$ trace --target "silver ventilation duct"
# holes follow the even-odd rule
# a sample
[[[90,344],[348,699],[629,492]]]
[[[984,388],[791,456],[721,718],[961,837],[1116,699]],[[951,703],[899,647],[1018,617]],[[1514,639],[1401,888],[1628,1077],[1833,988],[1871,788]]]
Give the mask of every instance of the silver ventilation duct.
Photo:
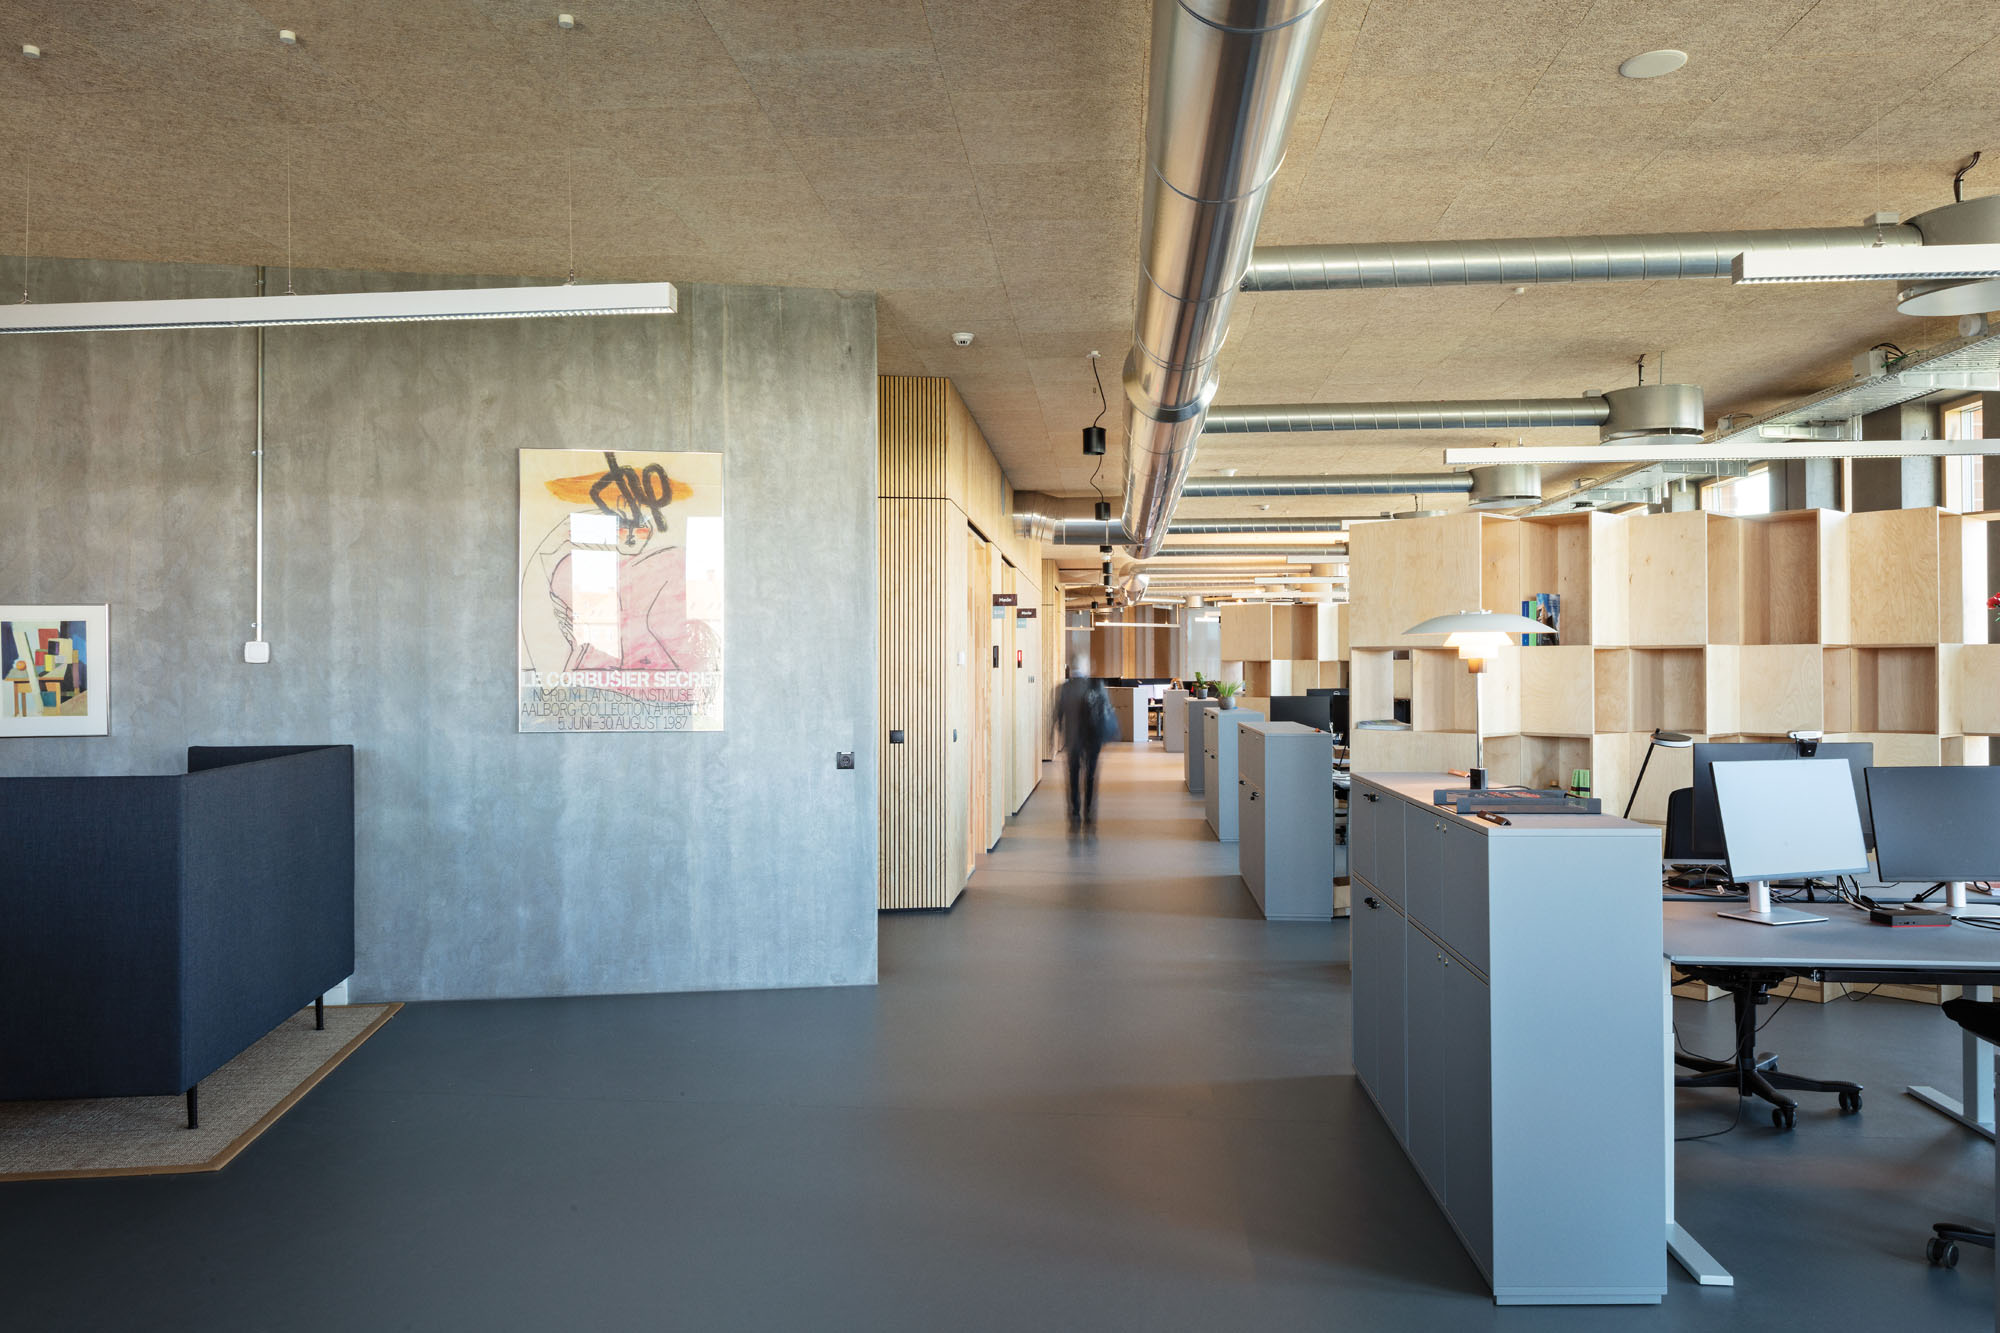
[[[1187,499],[1217,499],[1307,496],[1358,496],[1467,493],[1473,489],[1472,479],[1464,473],[1396,475],[1225,477],[1195,479],[1186,483],[1183,494]]]
[[[1189,469],[1205,412],[1217,388],[1215,361],[1222,345],[1234,296],[1244,277],[1270,183],[1280,163],[1324,19],[1325,0],[1155,0],[1147,119],[1146,178],[1134,343],[1124,369],[1127,472],[1122,517],[1128,541],[1142,557],[1159,548]]]
[[[1825,253],[1924,243],[1925,235],[1914,225],[1885,224],[1856,227],[1361,244],[1331,244],[1258,247],[1242,284],[1245,291],[1326,291],[1413,287],[1636,281],[1689,278],[1730,278],[1734,256],[1753,251]]]
[[[1306,432],[1501,429],[1600,426],[1612,412],[1604,397],[1588,396],[1571,399],[1513,399],[1335,404],[1223,405],[1211,408],[1204,425],[1204,434],[1274,434]]]
[[[1024,540],[1056,545],[1082,545],[1105,546],[1128,544],[1131,539],[1120,519],[1102,520],[1086,518],[1061,518],[1033,512],[1019,512],[1012,515],[1016,533]]]

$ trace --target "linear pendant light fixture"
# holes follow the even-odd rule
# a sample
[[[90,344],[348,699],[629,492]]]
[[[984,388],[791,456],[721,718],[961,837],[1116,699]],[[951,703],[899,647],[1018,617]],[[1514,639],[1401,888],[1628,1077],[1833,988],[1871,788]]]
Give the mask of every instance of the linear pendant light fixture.
[[[1553,465],[1602,462],[1613,463],[1764,461],[1853,458],[1913,458],[1976,455],[2000,455],[2000,440],[1978,439],[1896,441],[1746,441],[1721,443],[1482,447],[1445,449],[1446,465],[1481,465],[1503,460],[1512,463]]]
[[[0,305],[0,333],[61,333],[133,330],[281,327],[285,326],[616,315],[673,314],[677,308],[677,293],[673,283],[659,282],[381,292]]]
[[[1837,251],[1749,250],[1735,256],[1731,264],[1734,284],[1804,283],[1858,281],[1941,281],[2000,277],[2000,244],[1934,244]]]

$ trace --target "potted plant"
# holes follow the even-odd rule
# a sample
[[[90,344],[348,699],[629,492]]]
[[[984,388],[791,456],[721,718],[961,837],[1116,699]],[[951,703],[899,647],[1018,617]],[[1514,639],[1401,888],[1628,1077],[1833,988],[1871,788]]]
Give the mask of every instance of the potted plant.
[[[1235,698],[1243,686],[1241,682],[1217,682],[1212,685],[1212,692],[1220,701],[1219,708],[1226,710],[1236,708]]]
[[[1208,697],[1211,691],[1211,683],[1207,681],[1201,672],[1197,670],[1193,674],[1193,683],[1191,687],[1191,695],[1198,698]]]

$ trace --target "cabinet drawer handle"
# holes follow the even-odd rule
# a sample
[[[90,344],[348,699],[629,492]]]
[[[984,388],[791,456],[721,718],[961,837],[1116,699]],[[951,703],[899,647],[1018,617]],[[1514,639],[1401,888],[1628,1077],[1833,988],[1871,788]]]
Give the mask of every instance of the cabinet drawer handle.
[[[1372,803],[1379,801],[1379,794],[1374,792],[1364,792],[1363,795],[1365,800]]]
[[[1371,909],[1379,909],[1380,905],[1374,895],[1364,896],[1364,904]]]
[[[1258,799],[1258,793],[1253,790],[1250,794],[1250,800],[1254,802]]]

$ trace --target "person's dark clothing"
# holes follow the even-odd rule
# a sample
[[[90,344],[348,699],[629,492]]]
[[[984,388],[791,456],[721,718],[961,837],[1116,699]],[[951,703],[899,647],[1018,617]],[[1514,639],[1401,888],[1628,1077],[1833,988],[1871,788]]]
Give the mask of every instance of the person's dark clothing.
[[[1051,727],[1061,736],[1066,755],[1068,786],[1068,811],[1071,822],[1094,821],[1098,755],[1105,742],[1118,739],[1119,727],[1102,682],[1093,678],[1074,677],[1064,682],[1058,695]]]

